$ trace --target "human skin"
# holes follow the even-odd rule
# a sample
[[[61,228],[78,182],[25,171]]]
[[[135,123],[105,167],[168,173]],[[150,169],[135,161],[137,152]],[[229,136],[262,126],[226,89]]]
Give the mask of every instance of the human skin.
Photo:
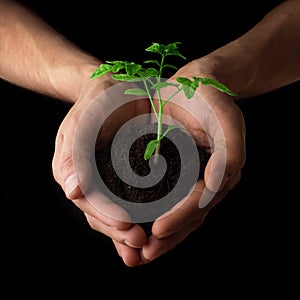
[[[300,79],[300,1],[296,0],[284,1],[263,18],[259,23],[242,36],[205,56],[191,62],[176,72],[171,79],[181,76],[190,77],[194,76],[215,78],[226,85],[239,95],[233,98],[209,87],[200,87],[199,91],[212,107],[220,120],[226,143],[226,166],[222,184],[214,191],[215,195],[206,207],[199,208],[199,202],[205,187],[213,189],[209,184],[212,177],[209,163],[203,181],[199,181],[190,197],[174,209],[171,213],[156,220],[153,225],[153,235],[148,239],[139,225],[109,217],[95,209],[86,198],[79,187],[79,181],[88,180],[89,176],[85,173],[74,175],[74,168],[72,156],[72,148],[75,129],[83,112],[96,95],[116,84],[109,74],[96,80],[90,80],[89,76],[102,62],[78,47],[29,10],[12,1],[0,0],[0,77],[4,80],[39,93],[73,104],[63,121],[57,134],[53,164],[53,175],[71,201],[83,211],[91,227],[111,238],[119,254],[127,266],[133,267],[143,263],[147,263],[170,251],[201,225],[209,211],[238,183],[246,157],[245,148],[245,127],[242,114],[235,102],[241,99],[255,96],[295,82]],[[199,144],[208,145],[202,127],[192,118],[172,103],[165,107],[165,113],[179,120],[194,136]],[[147,102],[137,102],[130,105],[126,110],[116,112],[114,118],[106,123],[106,132],[112,132],[128,119],[136,115],[151,111]],[[116,209],[113,204],[108,203],[109,209]]]
[[[90,75],[99,65],[101,61],[79,48],[50,26],[33,12],[13,1],[0,0],[0,78],[27,89],[73,104],[70,110],[64,119],[58,131],[55,143],[55,152],[53,158],[53,174],[56,181],[60,184],[68,199],[72,200],[74,204],[78,206],[88,218],[94,218],[97,222],[97,226],[93,226],[94,222],[90,221],[92,227],[120,243],[126,243],[134,247],[135,253],[146,243],[146,236],[140,226],[110,218],[96,210],[84,196],[75,179],[80,176],[73,176],[74,170],[72,155],[73,137],[81,115],[95,96],[117,83],[108,75],[96,81],[90,80]],[[117,128],[124,120],[129,119],[134,115],[151,111],[148,103],[131,103],[124,111],[118,111],[119,116],[113,117],[117,122],[105,122],[109,128],[103,132],[113,132],[113,127]],[[81,181],[89,181],[88,171],[80,175]],[[129,259],[129,265],[139,264],[136,259]],[[128,260],[125,255],[124,260]]]
[[[245,146],[245,131],[243,119],[234,102],[265,93],[300,80],[300,1],[284,1],[267,14],[260,22],[242,36],[205,56],[190,62],[173,75],[171,79],[181,76],[192,78],[194,76],[215,78],[229,87],[239,95],[235,98],[231,98],[225,95],[212,90],[207,87],[201,87],[201,92],[212,106],[221,122],[226,141],[226,152],[227,156],[225,173],[218,192],[208,206],[197,210],[197,205],[209,176],[209,166],[206,170],[204,182],[198,182],[197,187],[183,207],[175,211],[166,218],[160,218],[153,224],[153,235],[143,248],[143,256],[150,260],[157,257],[173,248],[191,232],[199,227],[203,222],[207,214],[216,203],[223,199],[227,192],[238,183],[246,157]],[[194,122],[190,116],[184,117],[183,112],[175,106],[165,106],[165,113],[182,122],[185,127],[190,129],[194,136],[202,137],[201,128]]]

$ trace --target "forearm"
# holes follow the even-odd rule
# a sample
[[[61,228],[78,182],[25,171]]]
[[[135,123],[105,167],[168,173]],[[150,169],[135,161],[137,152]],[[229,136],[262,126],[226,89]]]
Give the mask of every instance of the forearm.
[[[89,79],[89,77],[95,68],[99,66],[100,61],[80,49],[64,37],[31,11],[23,7],[12,1],[4,1],[0,0],[0,78],[28,89],[60,99],[72,102],[76,101],[84,82],[83,78]]]
[[[284,1],[284,2],[275,8],[267,15],[253,28],[236,40],[199,59],[200,64],[206,71],[207,69],[213,74],[222,82],[239,94],[239,98],[244,98],[264,93],[278,88],[294,82],[300,79],[300,0]]]

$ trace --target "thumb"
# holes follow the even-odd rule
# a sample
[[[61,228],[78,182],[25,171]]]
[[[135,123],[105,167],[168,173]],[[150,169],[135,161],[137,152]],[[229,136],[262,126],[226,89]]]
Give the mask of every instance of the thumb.
[[[82,197],[89,186],[92,176],[92,160],[91,160],[93,151],[92,140],[92,135],[88,128],[89,124],[85,122],[85,126],[78,126],[78,121],[80,117],[78,112],[70,111],[66,116],[61,125],[58,131],[55,142],[55,149],[52,163],[52,167],[54,178],[60,185],[69,199],[74,200]],[[86,134],[88,130],[90,134]],[[82,121],[80,124],[84,124]]]
[[[199,207],[202,208],[209,204],[209,203],[214,197],[216,193],[222,190],[228,179],[227,174],[228,170],[226,167],[226,150],[225,146],[223,147],[218,147],[212,154],[209,160],[205,169],[204,179],[205,185],[205,189],[204,189],[199,202]]]

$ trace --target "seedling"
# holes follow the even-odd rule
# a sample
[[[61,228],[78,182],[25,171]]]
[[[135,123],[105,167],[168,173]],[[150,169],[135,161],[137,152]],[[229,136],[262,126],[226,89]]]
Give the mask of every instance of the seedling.
[[[158,155],[161,141],[167,134],[170,131],[178,126],[170,126],[163,132],[162,128],[163,118],[163,110],[165,106],[173,97],[182,92],[188,100],[192,98],[200,84],[205,85],[209,85],[232,96],[236,96],[236,94],[223,84],[211,78],[202,78],[194,76],[190,79],[185,77],[177,77],[175,83],[162,80],[162,74],[165,68],[170,68],[175,70],[179,69],[174,65],[165,63],[166,56],[177,56],[186,59],[178,50],[178,46],[181,42],[175,42],[167,45],[156,43],[151,43],[153,44],[144,50],[160,55],[160,60],[148,60],[143,62],[144,65],[133,62],[123,61],[107,61],[94,70],[90,77],[91,79],[98,78],[108,73],[113,73],[112,78],[119,81],[142,83],[142,87],[132,88],[126,90],[125,94],[140,96],[146,96],[149,100],[155,116],[157,120],[157,135],[156,139],[150,141],[147,145],[144,154],[144,160],[150,159],[154,152]],[[175,91],[164,100],[161,96],[161,89],[169,86],[175,87]],[[155,105],[153,95],[155,95],[158,103],[158,109]],[[152,67],[145,67],[146,64]]]

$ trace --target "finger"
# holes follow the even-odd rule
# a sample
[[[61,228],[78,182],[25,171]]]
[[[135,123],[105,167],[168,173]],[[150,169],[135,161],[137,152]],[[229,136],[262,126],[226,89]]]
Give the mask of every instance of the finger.
[[[69,199],[73,200],[82,196],[88,188],[94,171],[96,175],[96,168],[93,162],[96,141],[102,124],[105,120],[109,112],[106,106],[109,101],[107,94],[103,92],[93,100],[85,100],[77,101],[66,116],[59,129],[56,139],[54,156],[53,161],[53,172],[56,180],[62,187]]]
[[[83,189],[79,189],[84,181],[80,181],[80,178],[84,178],[86,187],[91,181],[91,169],[90,161],[88,157],[90,155],[82,155],[77,165],[81,171],[79,176],[76,172],[72,174],[74,171],[74,166],[71,158],[72,154],[70,149],[72,148],[71,141],[59,141],[59,139],[63,137],[60,131],[57,137],[57,145],[55,154],[53,160],[53,171],[56,176],[57,181],[61,184],[65,191],[68,198],[72,199],[76,206],[80,208],[84,212],[88,213],[107,225],[114,226],[120,229],[127,229],[132,225],[130,218],[126,212],[119,206],[113,203],[103,194],[99,190],[91,188],[91,183],[89,189],[85,188],[87,190],[85,195],[83,195]],[[68,192],[69,186],[75,187],[75,189],[73,193],[69,194]],[[69,137],[73,135],[72,133],[67,131],[65,136]],[[64,183],[63,177],[68,175],[70,173],[66,180],[66,183]],[[69,128],[74,128],[73,126],[67,127],[66,131]],[[65,159],[60,157],[69,157],[69,159]],[[80,164],[84,165],[80,168]]]
[[[231,175],[231,176],[227,178],[222,190],[221,190],[217,192],[213,192],[209,189],[205,187],[201,194],[198,204],[200,209],[206,209],[210,210],[211,206],[215,206],[215,204],[219,202],[217,201],[216,203],[216,199],[220,199],[220,200],[224,197],[225,197],[228,192],[234,187],[235,187],[240,180],[241,176],[241,171],[236,172],[238,173],[232,174]]]
[[[153,235],[149,237],[147,242],[142,249],[142,260],[151,261],[172,250],[190,234],[202,225],[207,215],[216,204],[220,202],[237,183],[240,179],[239,173],[234,176],[233,175],[221,192],[216,193],[214,199],[204,208],[200,209],[196,203],[199,202],[200,195],[203,190],[203,184],[199,184],[198,188],[184,203],[184,201],[173,210],[170,214],[163,216],[154,222],[153,227]]]
[[[141,251],[141,260],[147,262],[152,261],[157,258],[173,249],[181,242],[193,231],[199,227],[203,222],[199,220],[194,220],[194,221],[185,226],[182,230],[176,232],[164,238],[158,238],[155,236],[150,236],[147,242],[143,247]]]
[[[141,264],[142,262],[142,260],[140,254],[140,249],[135,249],[123,244],[113,240],[113,242],[118,253],[118,254],[122,259],[126,266],[127,265],[129,267],[135,267]]]
[[[85,194],[81,197],[77,197],[72,200],[78,208],[108,225],[117,227],[121,229],[126,229],[131,226],[131,219],[128,213],[122,208],[118,205],[113,202],[105,195],[100,191],[100,186],[101,185],[97,186],[97,181],[90,180],[89,188],[85,190]],[[89,164],[89,160],[87,159],[85,164]],[[81,169],[86,170],[86,167]],[[85,174],[84,172],[81,174]],[[82,194],[82,192],[79,193]]]
[[[199,226],[203,223],[205,218],[211,209],[225,197],[230,189],[231,189],[236,185],[240,178],[240,173],[232,177],[220,192],[214,193],[213,198],[205,207],[200,207],[199,203],[202,198],[202,194],[207,190],[203,180],[198,181],[192,190],[192,192],[186,198],[181,201],[168,212],[163,215],[156,220],[153,224],[152,229],[152,233],[155,237],[160,238],[164,238],[180,231],[185,227],[196,222]]]
[[[132,225],[131,219],[128,213],[122,208],[118,205],[113,202],[98,190],[94,189],[87,193],[87,197],[83,197],[79,199],[73,200],[73,203],[85,213],[103,223],[109,226],[117,228],[123,230],[130,228]]]
[[[212,138],[212,154],[205,170],[205,182],[208,189],[213,192],[221,190],[229,179],[232,176],[240,171],[243,167],[245,163],[246,152],[245,137],[245,125],[242,113],[232,100],[226,98],[221,101],[216,101],[213,107],[219,124],[210,134]]]
[[[179,231],[184,227],[192,223],[196,220],[201,220],[200,223],[201,223],[203,218],[205,217],[206,211],[199,208],[199,201],[202,192],[205,186],[203,180],[199,180],[190,194],[186,198],[181,201],[168,212],[156,219],[152,227],[152,233],[155,237],[160,238],[164,238],[175,233]]]
[[[85,213],[88,222],[92,229],[102,233],[109,237],[118,243],[126,245],[132,248],[141,248],[145,244],[147,239],[143,229],[139,225],[135,224],[127,229],[121,230],[114,226],[108,225],[99,220],[99,219]]]
[[[52,162],[53,173],[56,180],[62,187],[67,197],[72,200],[82,197],[85,191],[88,187],[92,176],[92,168],[90,160],[91,160],[92,150],[88,143],[88,138],[91,139],[93,132],[89,136],[87,133],[91,131],[90,128],[94,126],[88,121],[78,126],[79,120],[81,116],[81,111],[72,108],[65,118],[58,131],[55,143],[55,150]],[[85,116],[85,120],[87,120],[88,116]]]

